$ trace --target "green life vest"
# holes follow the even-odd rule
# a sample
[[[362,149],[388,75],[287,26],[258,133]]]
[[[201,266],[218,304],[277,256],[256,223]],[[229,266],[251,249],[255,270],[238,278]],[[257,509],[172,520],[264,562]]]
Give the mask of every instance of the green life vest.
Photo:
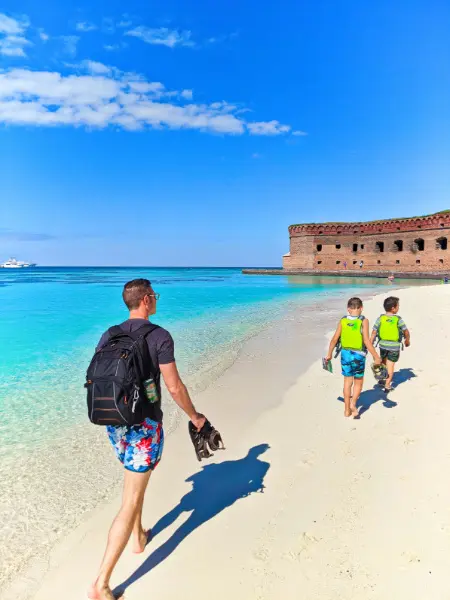
[[[378,332],[378,336],[381,341],[400,342],[401,338],[401,334],[399,326],[400,317],[396,315],[387,315],[385,314],[380,316],[380,326]]]
[[[341,345],[343,349],[361,351],[365,350],[363,339],[362,324],[365,317],[361,316],[356,319],[351,319],[347,317],[342,318],[340,322],[341,324]]]

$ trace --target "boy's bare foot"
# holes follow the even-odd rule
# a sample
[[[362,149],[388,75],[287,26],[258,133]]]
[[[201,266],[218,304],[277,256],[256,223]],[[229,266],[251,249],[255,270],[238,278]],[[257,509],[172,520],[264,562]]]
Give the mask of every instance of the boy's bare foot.
[[[143,552],[151,539],[151,530],[147,531],[142,528],[140,532],[138,538],[134,537],[133,542],[133,553],[139,554]]]
[[[119,600],[112,592],[109,586],[101,586],[96,583],[91,586],[88,592],[88,598],[91,600]],[[123,599],[123,596],[118,597]]]

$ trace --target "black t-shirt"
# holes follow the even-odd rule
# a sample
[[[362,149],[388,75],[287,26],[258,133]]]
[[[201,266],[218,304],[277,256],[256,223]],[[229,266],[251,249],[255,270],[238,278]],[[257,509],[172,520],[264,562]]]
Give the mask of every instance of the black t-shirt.
[[[160,384],[161,374],[159,364],[167,364],[175,362],[174,349],[174,342],[172,337],[168,331],[160,327],[147,334],[146,338],[153,367],[153,373],[158,392],[159,398],[161,398],[161,388]],[[125,332],[133,332],[149,322],[145,319],[135,318],[137,319],[128,319],[119,325]],[[156,421],[161,422],[163,417],[161,406],[161,401],[148,405],[148,417]],[[108,340],[110,336],[107,330],[102,336],[97,346],[97,350],[104,345]]]

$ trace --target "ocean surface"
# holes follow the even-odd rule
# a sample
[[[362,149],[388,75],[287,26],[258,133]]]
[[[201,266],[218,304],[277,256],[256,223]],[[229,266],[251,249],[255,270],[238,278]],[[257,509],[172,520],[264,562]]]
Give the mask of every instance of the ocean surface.
[[[83,385],[86,369],[96,344],[105,329],[126,319],[128,315],[120,297],[125,281],[139,277],[150,278],[155,290],[161,294],[157,315],[151,320],[170,330],[175,340],[176,357],[182,374],[194,394],[212,382],[234,361],[245,340],[288,311],[304,304],[315,304],[329,297],[364,290],[369,296],[377,286],[386,285],[386,280],[261,276],[243,276],[239,269],[212,268],[41,268],[21,270],[0,270],[0,445],[2,452],[0,467],[0,586],[29,560],[45,553],[64,531],[77,525],[82,516],[116,492],[120,468],[112,463],[112,456],[100,429],[88,423]],[[165,399],[166,425],[169,430],[177,425],[178,415]]]

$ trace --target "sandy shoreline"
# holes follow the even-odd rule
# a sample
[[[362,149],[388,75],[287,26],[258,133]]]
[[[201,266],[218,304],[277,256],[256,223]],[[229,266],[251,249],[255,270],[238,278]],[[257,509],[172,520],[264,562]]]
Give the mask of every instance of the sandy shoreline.
[[[326,344],[326,335],[343,309],[330,308],[318,318],[310,307],[301,311],[307,327],[292,321],[264,331],[246,344],[237,362],[197,399],[198,404],[222,430],[228,448],[202,469],[195,459],[183,426],[169,438],[163,462],[150,485],[145,511],[146,522],[151,526],[175,507],[176,522],[167,522],[141,558],[126,553],[120,563],[113,583],[123,583],[140,568],[126,592],[126,598],[141,598],[157,592],[159,599],[192,598],[228,598],[232,595],[243,599],[308,598],[332,599],[339,598],[384,599],[388,596],[433,599],[448,598],[450,587],[445,578],[450,541],[450,493],[440,481],[450,464],[450,453],[446,446],[445,368],[450,354],[445,326],[450,321],[450,286],[436,286],[396,291],[403,300],[401,313],[413,333],[413,346],[401,357],[401,383],[392,398],[394,404],[383,404],[380,390],[373,390],[370,375],[362,399],[365,411],[360,421],[346,421],[340,401],[341,377],[322,372],[319,361]],[[82,598],[102,552],[109,523],[117,507],[117,499],[68,536],[52,553],[49,564],[36,564],[34,573],[1,596],[4,600]],[[365,313],[372,322],[380,311],[380,298],[367,302]],[[30,596],[31,585],[47,571],[39,590]],[[433,301],[433,309],[425,313],[423,308]],[[185,478],[199,473],[191,484]],[[311,365],[299,378],[303,365]],[[263,483],[264,494],[256,492]]]

